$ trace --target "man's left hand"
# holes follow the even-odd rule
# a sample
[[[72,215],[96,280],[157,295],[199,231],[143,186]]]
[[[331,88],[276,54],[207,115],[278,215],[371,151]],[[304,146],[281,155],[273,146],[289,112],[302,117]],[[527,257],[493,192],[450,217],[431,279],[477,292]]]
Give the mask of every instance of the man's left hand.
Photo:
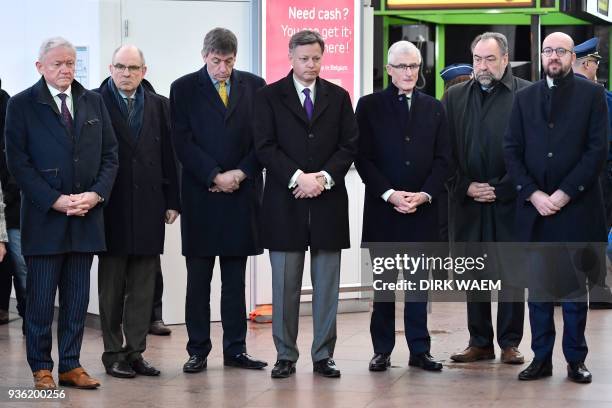
[[[7,252],[5,243],[4,242],[0,242],[0,262],[2,262],[3,261],[5,257]]]
[[[558,189],[550,196],[550,200],[556,205],[560,208],[564,207],[570,201],[570,197],[566,193],[559,189]]]

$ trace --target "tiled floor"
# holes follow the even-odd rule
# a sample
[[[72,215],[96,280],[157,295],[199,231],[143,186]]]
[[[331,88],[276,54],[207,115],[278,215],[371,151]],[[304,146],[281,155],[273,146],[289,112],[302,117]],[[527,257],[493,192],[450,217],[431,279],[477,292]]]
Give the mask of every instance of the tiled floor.
[[[186,330],[184,326],[174,326],[171,337],[149,337],[146,358],[163,372],[158,378],[139,377],[127,380],[112,378],[105,374],[100,358],[103,349],[100,330],[86,328],[81,360],[85,368],[102,382],[102,387],[96,391],[66,390],[67,398],[61,402],[8,402],[5,394],[0,396],[0,406],[23,407],[29,406],[110,407],[315,407],[319,408],[338,407],[514,407],[612,407],[612,311],[590,311],[586,334],[590,352],[586,363],[595,376],[591,385],[580,385],[568,382],[558,337],[554,358],[554,375],[550,378],[533,382],[519,382],[515,377],[524,366],[508,366],[495,361],[459,365],[450,361],[450,354],[465,347],[467,340],[465,306],[458,303],[434,303],[429,318],[429,325],[432,335],[432,354],[445,363],[443,373],[432,373],[407,367],[408,351],[402,333],[398,333],[396,349],[392,357],[393,368],[384,373],[371,373],[366,369],[372,352],[369,334],[369,313],[341,314],[338,319],[338,338],[335,359],[342,372],[341,379],[325,379],[313,375],[309,349],[312,338],[312,319],[302,316],[299,340],[302,357],[298,363],[296,375],[289,379],[275,380],[270,379],[270,367],[261,372],[222,367],[221,324],[214,323],[212,329],[214,346],[205,372],[197,374],[184,374],[181,369],[186,357]],[[31,388],[31,374],[25,360],[25,343],[20,330],[21,320],[0,327],[0,390],[6,394],[8,388]],[[274,364],[275,352],[271,336],[271,325],[249,324],[248,351],[254,356]],[[529,327],[526,321],[525,336],[520,348],[531,360]],[[557,330],[561,334],[560,310],[556,310]]]

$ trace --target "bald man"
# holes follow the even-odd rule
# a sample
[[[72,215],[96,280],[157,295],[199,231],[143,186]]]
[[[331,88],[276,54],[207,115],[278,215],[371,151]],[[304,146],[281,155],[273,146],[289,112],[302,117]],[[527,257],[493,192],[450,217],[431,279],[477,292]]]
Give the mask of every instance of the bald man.
[[[588,350],[585,338],[587,304],[569,295],[581,289],[586,281],[571,275],[576,258],[568,259],[568,251],[563,248],[586,242],[605,245],[607,235],[601,189],[598,179],[606,160],[608,132],[606,100],[603,87],[574,75],[572,68],[575,58],[573,40],[565,34],[557,32],[545,37],[542,47],[542,65],[546,77],[517,93],[504,141],[504,155],[508,172],[513,180],[517,193],[516,228],[519,241],[557,243],[548,245],[550,256],[546,257],[542,251],[533,250],[529,273],[537,278],[538,282],[551,282],[548,286],[540,287],[537,292],[530,287],[529,310],[534,358],[530,366],[519,374],[519,380],[534,380],[552,375],[552,356],[555,337],[553,300],[562,300],[563,322],[563,353],[568,363],[567,367],[568,379],[580,383],[591,383],[592,377],[584,363]]]
[[[105,213],[105,223],[107,251],[99,257],[98,285],[101,323],[104,345],[102,361],[108,374],[120,378],[131,378],[137,375],[155,376],[161,373],[143,359],[152,308],[159,255],[163,252],[165,223],[172,224],[178,215],[179,205],[177,175],[171,141],[167,106],[161,97],[145,89],[141,84],[147,70],[142,52],[134,46],[126,45],[115,50],[109,67],[111,76],[103,81],[98,91],[102,96],[109,113],[119,146],[119,171]]]

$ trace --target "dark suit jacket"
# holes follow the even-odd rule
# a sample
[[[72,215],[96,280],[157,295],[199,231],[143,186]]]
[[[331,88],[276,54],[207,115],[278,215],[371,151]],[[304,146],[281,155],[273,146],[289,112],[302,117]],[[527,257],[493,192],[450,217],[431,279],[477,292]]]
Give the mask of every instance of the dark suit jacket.
[[[181,197],[182,203],[182,213],[181,220],[183,256],[242,256],[258,254],[262,252],[258,237],[258,227],[257,223],[262,184],[262,171],[254,153],[251,124],[255,91],[266,84],[263,79],[247,72],[233,70],[230,82],[229,106],[225,108],[205,66],[200,70],[178,79],[171,85],[170,100],[173,138],[177,156],[182,165]],[[240,168],[248,176],[234,193],[208,192],[217,173]]]
[[[303,251],[309,246],[313,249],[337,250],[350,247],[348,208],[348,199],[344,178],[354,159],[357,148],[357,127],[349,95],[344,89],[320,78],[316,82],[316,95],[312,120],[308,120],[295,88],[291,71],[287,77],[272,84],[259,91],[256,97],[254,126],[257,156],[266,169],[266,179],[262,211],[262,232],[265,248],[281,251]],[[295,199],[288,186],[291,178],[298,169],[307,172],[328,171],[336,185],[315,198]]]
[[[383,200],[381,196],[390,189],[414,192],[422,191],[430,194],[435,201],[444,188],[444,183],[448,175],[448,164],[450,152],[446,115],[440,101],[414,89],[409,112],[405,96],[399,96],[397,87],[391,83],[387,89],[361,98],[357,106],[356,115],[359,126],[359,152],[355,165],[366,187],[363,220],[362,242],[435,242],[440,240],[437,206],[426,203],[421,205],[414,214],[402,214],[393,209],[393,205]]]
[[[96,252],[105,250],[103,207],[108,201],[118,167],[117,154],[117,144],[108,113],[99,94],[86,90],[75,80],[72,84],[72,93],[74,104],[74,127],[71,133],[64,125],[57,107],[42,77],[36,84],[10,99],[7,111],[5,134],[8,166],[22,192],[21,217],[22,251],[24,255],[45,255],[75,252]],[[84,216],[68,216],[51,208],[61,194],[76,194],[88,191],[97,193],[106,200],[92,209]]]
[[[575,76],[571,72],[551,91],[544,79],[518,92],[515,98],[509,124],[504,139],[504,155],[507,169],[517,188],[516,230],[520,241],[550,242],[603,242],[607,240],[607,235],[601,189],[598,180],[607,156],[608,136],[609,129],[604,89],[599,85]],[[560,189],[571,197],[570,202],[555,215],[542,217],[527,199],[537,189],[551,195],[556,189]]]
[[[97,91],[101,94],[111,119],[119,147],[119,169],[110,200],[104,211],[106,233],[107,255],[154,255],[163,253],[165,230],[164,216],[167,209],[179,210],[178,184],[166,105],[160,96],[148,91],[144,90],[144,110],[142,127],[137,139],[132,136],[126,120],[119,109],[117,99],[107,85],[108,77]]]

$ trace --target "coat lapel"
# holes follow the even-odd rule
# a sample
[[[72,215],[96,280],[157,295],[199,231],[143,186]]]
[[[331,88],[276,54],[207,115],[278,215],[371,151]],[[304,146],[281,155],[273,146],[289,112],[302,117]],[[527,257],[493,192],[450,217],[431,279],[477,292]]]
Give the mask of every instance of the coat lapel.
[[[43,78],[34,87],[32,96],[36,102],[40,119],[41,121],[58,142],[69,150],[72,150],[72,146],[71,133],[63,124],[59,110]]]
[[[282,101],[293,113],[296,116],[303,122],[309,125],[309,121],[306,115],[306,112],[300,102],[299,96],[297,94],[296,89],[293,82],[293,71],[291,71],[288,76],[284,78],[281,86],[282,92]],[[314,119],[314,113],[313,116]]]
[[[149,97],[148,93],[145,89],[144,96],[143,120],[139,135],[136,141],[136,149],[140,143],[141,145],[141,140],[147,135],[151,134],[150,128],[155,121],[152,116],[153,115],[152,108]]]
[[[217,90],[214,85],[208,73],[206,66],[204,66],[200,71],[199,75],[200,91],[214,108],[215,108],[224,118],[227,110],[222,101]]]
[[[314,110],[312,118],[312,122],[314,123],[328,107],[329,101],[328,85],[323,81],[319,78],[317,78],[316,83],[316,93],[315,97]]]
[[[225,120],[227,121],[232,114],[235,110],[237,106],[243,98],[245,91],[245,86],[240,75],[235,69],[232,73],[231,82],[230,80],[231,87],[229,95],[229,101],[227,109],[225,109]]]

